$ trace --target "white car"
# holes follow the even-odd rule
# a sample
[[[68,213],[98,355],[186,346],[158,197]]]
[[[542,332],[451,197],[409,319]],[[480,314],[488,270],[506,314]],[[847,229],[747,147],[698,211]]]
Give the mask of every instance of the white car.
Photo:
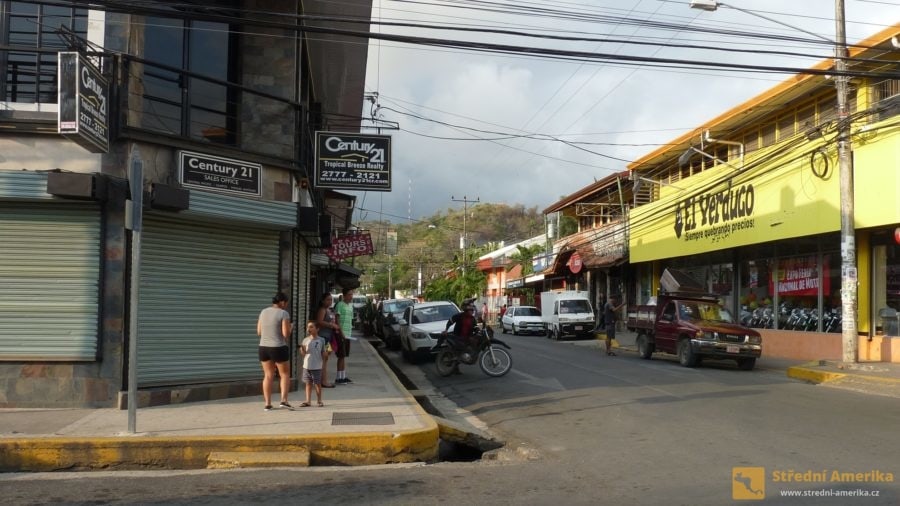
[[[544,323],[541,318],[541,312],[536,307],[530,306],[513,306],[508,308],[501,320],[501,330],[504,334],[508,331],[515,335],[520,333],[537,334],[542,335],[546,332]]]
[[[437,344],[437,340],[431,337],[430,333],[439,333],[445,330],[447,322],[451,317],[459,312],[459,308],[453,302],[441,301],[418,303],[406,308],[400,321],[400,341],[403,358],[411,362],[415,362],[419,359],[430,356],[430,349]]]

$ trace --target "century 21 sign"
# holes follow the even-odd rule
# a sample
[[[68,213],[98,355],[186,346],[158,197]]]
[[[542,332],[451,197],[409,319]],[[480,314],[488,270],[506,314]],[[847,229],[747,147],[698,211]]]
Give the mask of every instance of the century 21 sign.
[[[316,135],[316,158],[315,187],[320,188],[356,190],[391,191],[391,136],[369,135],[318,131]]]

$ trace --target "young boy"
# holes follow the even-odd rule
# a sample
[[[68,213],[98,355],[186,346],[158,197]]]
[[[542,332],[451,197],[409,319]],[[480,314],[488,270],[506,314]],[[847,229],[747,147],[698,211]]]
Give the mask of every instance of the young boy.
[[[324,339],[318,336],[318,326],[313,320],[307,323],[307,336],[302,342],[300,349],[300,355],[303,360],[303,366],[302,379],[305,384],[305,390],[306,400],[299,406],[308,408],[311,404],[311,393],[313,385],[315,386],[318,407],[323,407],[322,394],[322,369],[326,352],[325,348],[326,344]]]

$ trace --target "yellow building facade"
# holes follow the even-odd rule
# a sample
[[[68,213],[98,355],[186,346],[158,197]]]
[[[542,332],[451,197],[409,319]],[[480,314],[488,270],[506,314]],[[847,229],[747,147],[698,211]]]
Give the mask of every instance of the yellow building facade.
[[[642,300],[658,292],[659,274],[668,267],[687,271],[720,299],[740,322],[759,329],[764,337],[764,355],[800,359],[841,359],[841,194],[837,150],[838,131],[835,87],[827,75],[799,74],[630,164],[634,179],[659,183],[645,186],[651,202],[632,208],[629,217],[629,259],[638,274],[635,289]],[[849,100],[853,168],[858,287],[857,317],[859,360],[900,362],[900,149],[900,53],[891,42],[900,32],[898,24],[851,47],[848,70],[854,73]],[[812,69],[829,70],[834,63],[827,59]]]

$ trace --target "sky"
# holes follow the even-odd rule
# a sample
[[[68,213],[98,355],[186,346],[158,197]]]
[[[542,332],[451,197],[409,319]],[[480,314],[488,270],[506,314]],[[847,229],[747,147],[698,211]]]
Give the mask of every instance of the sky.
[[[657,65],[541,58],[533,55],[502,54],[370,40],[365,91],[378,99],[365,104],[363,115],[398,124],[399,130],[381,129],[380,133],[392,136],[392,192],[348,192],[358,197],[354,221],[385,220],[397,223],[416,221],[450,209],[463,209],[463,199],[543,209],[599,179],[626,169],[626,165],[700,124],[782,82],[793,73],[728,72],[707,68],[661,68]],[[835,4],[834,0],[730,0],[713,12],[691,9],[688,0],[373,0],[372,21],[401,22],[512,31],[603,40],[564,41],[502,34],[372,25],[371,32],[630,56],[805,68],[833,55]],[[900,21],[900,0],[845,0],[846,40],[852,44]],[[760,50],[800,53],[804,56],[761,55]],[[364,133],[379,133],[374,128],[365,128]],[[689,44],[700,48],[671,47]]]

